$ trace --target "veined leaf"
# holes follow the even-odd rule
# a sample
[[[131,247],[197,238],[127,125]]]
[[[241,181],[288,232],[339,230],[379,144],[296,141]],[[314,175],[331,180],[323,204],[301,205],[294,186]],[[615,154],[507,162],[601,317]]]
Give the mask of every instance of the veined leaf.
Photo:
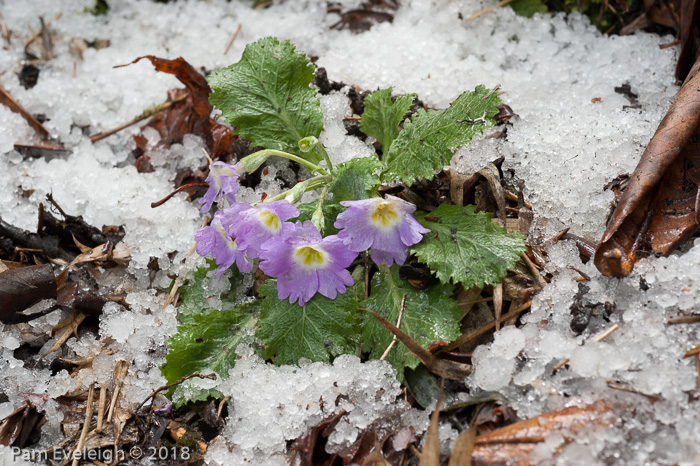
[[[407,294],[400,328],[419,344],[427,349],[434,340],[454,340],[460,336],[459,321],[461,313],[457,308],[455,299],[450,299],[454,289],[454,285],[437,283],[423,290],[419,290],[413,287],[406,281],[400,279],[398,275],[399,266],[395,265],[389,269],[384,264],[373,277],[371,286],[372,294],[368,299],[362,302],[360,306],[374,311],[393,323],[397,322],[403,295]],[[372,316],[364,317],[361,340],[363,351],[371,351],[371,358],[380,358],[393,339],[393,335]],[[397,342],[386,358],[397,371],[397,379],[403,381],[403,373],[405,366],[414,369],[421,363],[403,344]]]
[[[268,280],[259,290],[260,297],[264,297],[257,335],[266,344],[265,357],[274,357],[276,365],[289,364],[297,364],[300,358],[306,358],[315,361],[329,361],[332,357],[342,354],[356,354],[358,346],[356,338],[358,331],[357,313],[359,288],[352,287],[344,294],[339,294],[334,301],[318,294],[303,306],[279,299],[275,280]]]
[[[333,200],[336,204],[341,201],[358,200],[365,199],[369,197],[373,188],[380,183],[378,172],[383,166],[375,154],[371,156],[352,159],[337,166],[334,171],[335,179],[330,186],[329,190],[333,195]]]
[[[455,283],[462,283],[465,289],[486,284],[497,284],[504,278],[508,270],[514,268],[522,253],[526,248],[523,236],[518,233],[508,234],[501,225],[491,222],[491,214],[475,211],[475,206],[460,206],[443,204],[428,215],[438,218],[436,222],[426,220],[426,213],[418,213],[416,217],[423,226],[430,229],[431,233],[426,234],[422,242],[411,248],[411,252],[415,253],[419,259],[427,264],[441,282],[447,283],[451,280]]]
[[[207,293],[203,287],[203,283],[209,273],[217,268],[214,259],[207,258],[207,266],[199,268],[195,270],[193,279],[188,281],[186,284],[179,288],[180,300],[177,310],[177,317],[179,321],[183,323],[190,322],[193,316],[207,312],[210,308]],[[232,275],[230,279],[231,287],[229,290],[221,294],[220,298],[224,303],[233,306],[238,299],[239,294],[247,286],[244,282],[245,276],[239,272],[234,268],[230,268]]]
[[[252,338],[259,314],[259,304],[255,302],[240,305],[228,310],[221,311],[212,309],[204,313],[193,315],[188,322],[178,327],[177,332],[167,342],[170,350],[166,357],[166,362],[161,368],[161,372],[170,384],[196,371],[203,373],[215,372],[221,377],[227,377],[230,369],[234,367],[236,359],[236,347],[241,343]],[[208,396],[221,397],[217,390],[184,390],[177,386],[173,394],[173,399],[180,405],[192,401],[205,400]]]
[[[399,126],[415,98],[415,94],[410,94],[397,96],[393,103],[391,98],[392,87],[376,91],[367,97],[364,101],[364,111],[362,115],[360,130],[367,135],[378,140],[381,145],[383,152],[387,153],[393,141],[399,135]]]
[[[495,93],[479,85],[474,92],[465,92],[445,110],[418,110],[410,122],[406,121],[402,130],[392,144],[385,156],[386,170],[382,175],[382,180],[387,181],[398,180],[410,184],[417,179],[430,178],[439,170],[449,164],[453,149],[470,142],[473,137],[479,135],[485,130],[493,126],[493,118],[498,112],[498,106],[501,101]]]
[[[289,152],[316,163],[322,159],[316,151],[301,153],[297,141],[309,136],[318,137],[323,127],[323,122],[317,90],[309,87],[314,77],[314,66],[303,52],[295,51],[295,46],[286,40],[281,42],[274,37],[266,37],[248,45],[238,63],[214,72],[207,78],[213,91],[209,101],[222,111],[222,116],[233,125],[236,132],[251,141],[252,145]]]

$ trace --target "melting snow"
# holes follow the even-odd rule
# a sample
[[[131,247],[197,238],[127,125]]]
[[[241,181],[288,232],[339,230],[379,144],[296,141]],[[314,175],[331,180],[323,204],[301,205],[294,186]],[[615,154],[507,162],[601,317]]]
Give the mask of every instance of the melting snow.
[[[116,360],[134,360],[124,394],[128,403],[137,404],[164,382],[157,367],[164,362],[164,342],[175,330],[175,309],[163,308],[164,296],[147,291],[148,286],[167,287],[170,273],[186,273],[203,262],[194,256],[183,262],[200,221],[198,206],[179,194],[164,206],[153,210],[149,204],[169,193],[176,168],[200,166],[201,141],[191,137],[154,157],[155,173],[138,174],[129,157],[130,137],[137,125],[92,145],[83,129],[88,126],[91,134],[113,128],[165,99],[167,89],[180,86],[174,77],[157,72],[146,62],[118,69],[112,68],[146,54],[170,58],[182,56],[195,67],[210,70],[238,61],[245,44],[267,35],[289,38],[327,70],[329,78],[370,90],[392,86],[396,92],[415,92],[428,106],[443,107],[465,90],[500,84],[504,99],[518,115],[504,140],[485,139],[459,152],[452,165],[468,174],[501,155],[506,157],[504,168],[516,182],[522,180],[536,216],[532,241],[539,241],[564,227],[595,241],[601,236],[612,195],[602,187],[620,173],[631,171],[677,91],[673,75],[675,51],[657,47],[672,39],[643,33],[622,37],[603,37],[581,15],[518,17],[507,6],[467,24],[459,20],[483,9],[481,1],[404,0],[392,23],[383,23],[360,35],[328,29],[340,18],[326,11],[326,1],[286,1],[255,12],[249,2],[227,1],[158,3],[127,0],[112,2],[106,17],[82,13],[92,0],[36,0],[3,3],[2,16],[13,37],[0,54],[0,83],[30,112],[47,116],[46,127],[67,146],[68,154],[51,160],[24,158],[12,149],[14,143],[33,141],[32,131],[21,118],[0,105],[0,203],[3,220],[32,231],[38,204],[51,192],[65,210],[97,226],[123,223],[132,258],[128,271],[134,277],[118,284],[129,293],[130,312],[113,303],[105,307],[97,337],[113,336],[113,355],[102,354],[75,378],[23,366],[13,353],[26,335],[9,325],[1,330],[0,389],[10,400],[0,404],[0,414],[7,415],[24,401],[19,392],[47,393],[43,447],[59,439],[62,415],[54,398],[84,383],[109,381]],[[700,240],[670,258],[641,260],[631,277],[618,280],[601,277],[590,264],[582,265],[572,244],[560,244],[549,247],[553,283],[537,296],[523,328],[506,327],[496,334],[493,344],[475,350],[476,372],[466,381],[474,390],[501,390],[522,418],[551,409],[605,399],[617,406],[618,422],[603,431],[582,433],[557,460],[562,464],[695,463],[700,456],[700,416],[690,394],[697,386],[693,361],[679,358],[700,340],[696,326],[666,326],[666,319],[700,305]],[[341,447],[377,415],[399,411],[421,430],[427,417],[395,400],[399,391],[389,367],[382,362],[361,363],[348,355],[333,363],[276,368],[247,352],[218,389],[230,396],[233,409],[222,439],[212,445],[207,457],[211,464],[251,461],[256,464],[284,462],[285,443],[339,407],[320,408],[318,401],[343,393],[349,400],[341,407],[351,411],[329,443]],[[371,153],[371,147],[345,135],[340,119],[351,114],[342,91],[322,98],[327,131],[321,136],[335,162]],[[24,55],[23,40],[39,28],[39,14],[52,23],[56,58],[42,65],[38,85],[28,90],[20,85],[17,74]],[[578,289],[572,265],[593,277],[584,300],[591,304],[609,302],[617,307],[608,320],[596,319],[581,337],[571,333],[569,308]],[[277,162],[263,179],[264,186],[241,194],[258,201],[262,189],[272,195],[281,188],[276,175],[290,170],[287,162]],[[93,337],[67,342],[67,356],[88,356],[100,348]],[[110,40],[110,47],[77,52],[70,45],[73,38]],[[51,314],[24,327],[42,335],[59,319]],[[614,88],[629,83],[641,106],[636,108]],[[591,342],[592,336],[617,323],[621,328],[600,343]],[[547,461],[558,441],[537,448],[537,461]],[[610,380],[647,395],[609,389]],[[228,54],[223,54],[238,24],[243,28]],[[161,270],[151,278],[146,265],[156,257]],[[570,358],[569,368],[552,371],[563,358]],[[8,450],[0,447],[2,461],[9,462]],[[115,280],[106,272],[103,285]],[[650,288],[639,289],[643,278]]]

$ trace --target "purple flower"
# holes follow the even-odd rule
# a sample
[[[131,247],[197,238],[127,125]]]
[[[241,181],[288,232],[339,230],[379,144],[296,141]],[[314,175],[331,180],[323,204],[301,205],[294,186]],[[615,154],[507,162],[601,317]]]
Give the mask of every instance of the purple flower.
[[[266,241],[293,227],[293,225],[284,222],[299,215],[299,210],[285,200],[276,201],[251,205],[244,203],[237,203],[223,211],[222,223],[230,236],[238,239],[240,248],[245,250],[248,257],[258,257],[261,245]]]
[[[229,236],[221,223],[221,217],[217,211],[210,225],[204,227],[195,233],[195,240],[197,241],[196,250],[201,256],[212,255],[218,267],[216,273],[216,277],[220,278],[226,270],[232,266],[235,261],[239,271],[243,273],[248,272],[252,269],[245,255],[245,251],[239,248],[235,239]]]
[[[205,181],[209,183],[209,187],[206,193],[199,201],[203,205],[199,213],[204,213],[208,211],[214,202],[224,197],[231,202],[235,202],[235,193],[237,193],[240,187],[238,183],[239,172],[234,167],[223,162],[217,161],[210,164],[210,172]]]
[[[344,201],[340,204],[349,208],[337,216],[334,226],[341,230],[338,235],[351,250],[358,252],[371,248],[371,257],[376,264],[381,265],[384,261],[389,267],[395,262],[399,264],[403,264],[408,254],[406,248],[421,241],[423,234],[429,232],[412,215],[416,209],[415,205],[388,194],[384,200],[380,197],[356,201]]]
[[[316,228],[309,220],[302,225],[299,221],[287,232],[262,246],[260,269],[269,276],[277,277],[278,299],[285,299],[289,297],[291,304],[298,300],[300,306],[304,305],[318,292],[330,299],[335,299],[338,292],[345,293],[346,287],[353,285],[353,280],[346,268],[357,258],[357,253],[349,250],[336,235],[323,238]]]

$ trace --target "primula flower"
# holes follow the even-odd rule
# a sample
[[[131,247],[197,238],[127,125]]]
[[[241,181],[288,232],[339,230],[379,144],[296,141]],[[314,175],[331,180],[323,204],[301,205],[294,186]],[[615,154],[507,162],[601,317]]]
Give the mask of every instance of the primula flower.
[[[341,230],[338,235],[351,250],[358,252],[371,248],[371,257],[376,264],[381,265],[384,261],[389,267],[395,262],[399,264],[403,264],[408,254],[406,248],[421,241],[422,235],[428,232],[412,215],[416,209],[415,205],[388,194],[384,200],[380,197],[356,201],[342,201],[340,204],[349,208],[337,216],[334,226]]]
[[[345,293],[347,287],[354,283],[350,274],[346,269],[357,258],[357,253],[349,250],[336,235],[324,238],[309,220],[303,223],[297,222],[292,229],[262,246],[260,269],[269,276],[277,277],[278,299],[285,299],[289,297],[291,304],[298,300],[300,306],[304,305],[318,292],[330,299],[335,299],[338,292]]]
[[[237,203],[223,211],[222,223],[229,235],[238,239],[240,248],[246,250],[247,257],[258,257],[260,252],[260,246],[266,241],[293,227],[293,225],[284,222],[299,215],[299,210],[285,200],[276,201],[251,205],[244,203]]]
[[[221,223],[221,217],[217,211],[210,225],[204,227],[195,233],[195,239],[197,243],[196,249],[197,253],[203,256],[210,254],[214,257],[216,264],[219,265],[216,272],[216,277],[220,279],[226,269],[231,267],[235,261],[239,271],[243,273],[249,272],[252,268],[245,255],[245,251],[241,250],[238,246],[236,239],[229,236]]]
[[[224,197],[231,202],[235,202],[235,195],[239,190],[240,187],[238,182],[239,172],[232,166],[223,162],[217,161],[210,164],[210,172],[205,181],[209,183],[209,187],[206,193],[199,201],[203,205],[199,213],[204,213],[208,211],[214,202]]]

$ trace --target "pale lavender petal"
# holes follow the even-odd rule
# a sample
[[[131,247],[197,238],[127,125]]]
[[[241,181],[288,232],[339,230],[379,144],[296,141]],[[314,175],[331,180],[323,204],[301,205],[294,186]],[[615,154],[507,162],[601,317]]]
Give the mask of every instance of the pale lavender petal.
[[[292,246],[286,242],[272,239],[265,242],[262,246],[262,250],[260,254],[261,262],[259,266],[262,271],[269,276],[274,277],[279,277],[289,271],[293,267],[293,262],[291,253]]]
[[[411,246],[420,242],[423,239],[423,235],[431,231],[424,227],[414,218],[408,214],[406,214],[402,223],[398,227],[401,241],[407,246]]]
[[[294,225],[294,233],[285,237],[288,242],[295,245],[312,244],[320,243],[323,239],[318,229],[314,226],[312,222],[307,220],[303,224],[298,220]]]
[[[346,286],[352,286],[354,282],[349,272],[345,269],[335,270],[333,273],[326,273],[322,275],[319,272],[319,292],[323,295],[330,299],[335,299],[339,291],[342,294],[346,292]]]
[[[211,251],[215,248],[216,244],[216,237],[218,233],[214,227],[210,226],[205,226],[196,232],[194,238],[197,243],[196,248],[196,252],[201,256],[205,256],[211,253]]]
[[[374,226],[370,225],[369,220],[368,208],[361,208],[351,207],[337,216],[337,221],[333,225],[341,230],[338,235],[351,250],[360,252],[368,249],[373,243],[376,230]]]
[[[349,249],[337,235],[325,237],[323,244],[323,249],[329,253],[332,261],[343,269],[349,267],[356,258],[358,253]]]
[[[311,299],[318,290],[319,282],[317,272],[304,270],[299,267],[293,267],[288,274],[278,279],[278,295],[279,299],[283,299],[288,296],[291,303],[298,301],[300,306],[302,306]]]
[[[412,214],[416,209],[415,205],[400,198],[387,194],[385,199],[399,206],[400,210],[407,213]]]
[[[400,265],[404,263],[409,253],[405,249],[402,251],[386,251],[373,248],[371,250],[371,258],[378,266],[385,262],[387,266],[391,266],[395,262]]]
[[[300,212],[297,208],[286,200],[279,200],[266,203],[259,204],[259,207],[263,208],[274,213],[279,216],[282,221],[285,221],[298,216]]]
[[[375,198],[359,201],[344,201],[340,203],[349,208],[339,215],[334,225],[342,230],[337,234],[350,249],[358,252],[371,248],[373,260],[380,265],[385,260],[389,265],[394,262],[403,263],[407,256],[406,247],[421,242],[423,234],[429,231],[417,222],[412,214],[416,210],[416,206],[395,196],[387,195],[385,199]],[[384,220],[378,224],[376,219],[371,219],[377,214]],[[380,208],[385,209],[383,214],[378,213]]]
[[[216,161],[211,164],[209,174],[205,181],[209,183],[209,187],[206,193],[199,201],[203,205],[200,211],[202,213],[207,212],[215,201],[225,197],[231,202],[235,202],[235,194],[240,188],[238,181],[239,174],[234,167],[223,162]]]
[[[386,251],[392,251],[397,252],[406,249],[406,245],[402,242],[400,236],[396,230],[392,231],[386,232],[380,232],[375,236],[375,240],[372,246],[372,249],[378,249]]]

